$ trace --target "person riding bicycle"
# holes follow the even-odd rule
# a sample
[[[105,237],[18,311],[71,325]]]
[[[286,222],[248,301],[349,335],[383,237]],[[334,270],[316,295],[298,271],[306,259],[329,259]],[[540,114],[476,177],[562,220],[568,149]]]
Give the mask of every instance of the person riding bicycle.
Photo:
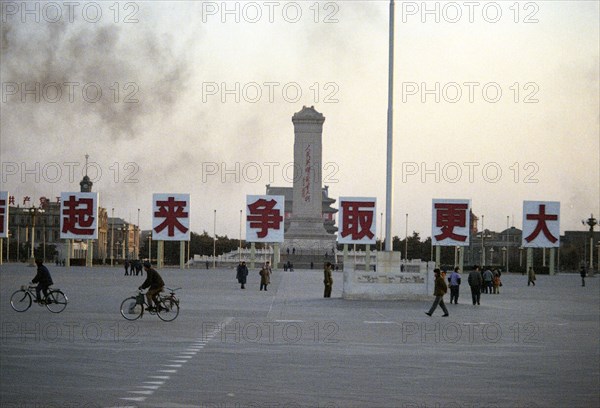
[[[40,294],[42,290],[46,298],[48,294],[48,289],[53,283],[50,273],[47,267],[43,263],[42,259],[36,259],[35,262],[37,266],[37,272],[36,276],[32,279],[32,283],[37,283],[36,290],[36,302],[41,304],[42,300]]]
[[[146,288],[149,288],[146,294],[147,301],[149,306],[147,310],[149,311],[156,310],[155,303],[158,307],[159,302],[158,301],[157,296],[164,288],[164,282],[161,276],[156,270],[152,268],[150,262],[146,261],[143,265],[146,272],[147,277],[143,284],[139,288],[140,291]]]

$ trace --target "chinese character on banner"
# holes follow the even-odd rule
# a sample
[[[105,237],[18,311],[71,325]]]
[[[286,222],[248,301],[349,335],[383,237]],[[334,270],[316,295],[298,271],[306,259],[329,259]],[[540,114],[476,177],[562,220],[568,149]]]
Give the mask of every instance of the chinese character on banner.
[[[61,231],[60,236],[61,239],[98,239],[98,193],[92,192],[76,192],[70,193],[61,193],[60,220]]]
[[[284,210],[285,196],[261,195],[248,195],[246,202],[246,242],[284,242]]]
[[[339,224],[338,243],[343,244],[372,244],[376,243],[376,197],[339,197]]]
[[[523,201],[523,218],[522,247],[534,247],[538,248],[559,247],[560,243],[560,202],[536,201]]]
[[[0,238],[8,238],[8,232],[9,204],[8,206],[9,199],[9,195],[7,191],[0,191]]]
[[[152,240],[175,241],[183,241],[190,240],[190,209],[191,203],[189,194],[153,194]]]
[[[470,200],[458,199],[432,199],[432,245],[437,246],[468,246],[470,235],[470,210],[471,204]]]

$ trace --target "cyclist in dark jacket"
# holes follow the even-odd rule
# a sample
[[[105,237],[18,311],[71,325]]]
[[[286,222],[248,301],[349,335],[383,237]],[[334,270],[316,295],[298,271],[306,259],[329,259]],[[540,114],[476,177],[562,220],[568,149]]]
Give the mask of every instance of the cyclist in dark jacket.
[[[47,267],[43,263],[42,259],[36,259],[35,262],[37,266],[37,272],[36,276],[32,279],[32,283],[37,283],[36,290],[36,302],[40,303],[41,299],[40,292],[43,291],[45,298],[48,293],[48,289],[53,283],[50,273]]]
[[[146,294],[146,296],[150,310],[154,309],[154,304],[159,305],[156,297],[164,288],[164,282],[161,276],[156,270],[152,268],[150,262],[145,261],[143,265],[146,272],[147,277],[143,284],[138,288],[141,290],[147,288],[149,288]]]

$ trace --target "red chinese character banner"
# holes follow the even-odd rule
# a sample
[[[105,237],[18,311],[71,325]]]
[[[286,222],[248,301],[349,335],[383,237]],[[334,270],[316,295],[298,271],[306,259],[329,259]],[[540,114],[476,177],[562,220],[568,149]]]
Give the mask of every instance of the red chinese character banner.
[[[60,235],[61,239],[98,239],[98,193],[94,192],[63,192],[61,195],[60,218],[60,226],[61,230]]]
[[[546,248],[555,247],[559,248],[560,242],[560,202],[538,201],[523,201],[523,214],[522,245],[524,247]]]
[[[471,201],[464,199],[432,199],[432,245],[437,246],[468,246],[470,235],[470,215]]]
[[[0,191],[0,238],[8,238],[8,229],[9,207],[9,195],[7,191]]]
[[[152,240],[175,241],[183,241],[190,240],[190,194],[153,194],[152,215],[153,213],[152,224]]]
[[[246,206],[246,242],[284,242],[284,210],[285,196],[263,195],[247,195]]]
[[[376,244],[376,213],[376,197],[339,197],[339,222],[338,243],[343,244]]]

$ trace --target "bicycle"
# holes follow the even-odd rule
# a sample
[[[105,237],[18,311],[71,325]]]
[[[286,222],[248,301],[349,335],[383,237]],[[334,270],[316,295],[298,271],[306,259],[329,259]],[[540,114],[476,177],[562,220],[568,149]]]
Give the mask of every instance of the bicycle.
[[[146,300],[145,294],[140,290],[138,291],[137,295],[126,298],[121,304],[120,311],[123,317],[128,320],[136,320],[142,317],[145,310],[147,310],[152,315],[157,314],[161,320],[169,322],[174,320],[179,315],[179,298],[178,300],[174,292],[182,288],[170,289],[172,288],[166,288],[170,293],[167,295],[158,295],[158,305],[155,309],[145,309],[149,306]]]
[[[17,312],[24,312],[30,308],[36,297],[36,293],[35,292],[36,286],[26,285],[22,285],[20,290],[15,291],[11,296],[10,301],[11,307]],[[45,305],[48,310],[53,313],[61,313],[66,307],[68,300],[65,294],[59,289],[55,288],[53,289],[48,289],[47,295],[43,297],[39,304],[41,305]]]

